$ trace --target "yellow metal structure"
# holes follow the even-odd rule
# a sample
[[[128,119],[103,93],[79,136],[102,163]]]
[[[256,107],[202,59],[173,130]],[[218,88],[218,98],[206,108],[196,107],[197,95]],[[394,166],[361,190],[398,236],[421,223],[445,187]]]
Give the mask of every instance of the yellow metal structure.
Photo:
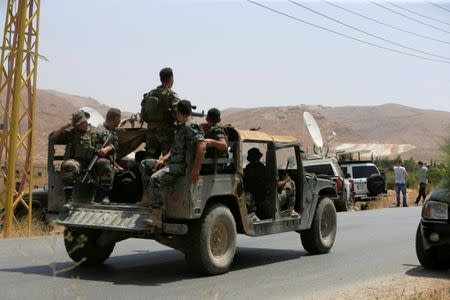
[[[33,164],[33,141],[36,95],[36,86],[38,55],[39,17],[40,0],[8,0],[7,2],[3,41],[1,51],[0,96],[0,112],[1,116],[0,127],[0,164],[1,168],[0,187],[0,198],[4,211],[2,216],[3,222],[3,233],[5,237],[9,236],[18,222],[14,215],[15,209],[18,205],[22,205],[27,211],[28,234],[31,233]],[[29,201],[24,201],[23,196],[29,192]]]

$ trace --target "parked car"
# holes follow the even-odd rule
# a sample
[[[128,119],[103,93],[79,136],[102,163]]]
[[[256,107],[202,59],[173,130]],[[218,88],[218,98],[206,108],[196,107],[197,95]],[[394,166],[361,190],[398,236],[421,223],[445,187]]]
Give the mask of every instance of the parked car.
[[[337,211],[347,211],[353,204],[353,179],[347,179],[344,174],[335,158],[325,158],[319,159],[304,160],[303,164],[305,172],[312,173],[319,177],[323,177],[328,178],[334,181],[337,195],[334,199],[335,206]]]
[[[427,196],[422,209],[421,219],[416,234],[416,254],[422,266],[428,269],[446,269],[450,268],[450,221],[449,217],[450,213],[450,190],[437,190]]]
[[[354,189],[354,201],[367,201],[376,199],[387,194],[384,177],[379,170],[376,165],[371,162],[363,162],[359,161],[357,162],[346,162],[341,165],[342,170],[346,177],[353,179]]]
[[[32,216],[38,219],[45,220],[46,213],[48,208],[48,185],[46,184],[43,188],[39,188],[33,189],[32,194]],[[26,209],[23,205],[19,204],[16,208],[15,212],[15,216],[21,218],[19,217],[24,217],[27,213]],[[29,194],[27,193],[23,195],[23,199],[28,205],[29,201]]]

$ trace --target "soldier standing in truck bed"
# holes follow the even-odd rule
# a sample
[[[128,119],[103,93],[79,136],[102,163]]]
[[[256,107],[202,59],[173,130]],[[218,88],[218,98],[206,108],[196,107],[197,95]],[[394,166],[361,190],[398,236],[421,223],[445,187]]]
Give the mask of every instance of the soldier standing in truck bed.
[[[79,111],[72,114],[71,120],[65,125],[59,129],[54,131],[50,134],[49,139],[58,144],[62,144],[66,145],[64,156],[64,160],[61,165],[61,178],[63,182],[66,197],[67,205],[70,206],[73,186],[80,180],[81,171],[86,169],[95,153],[94,153],[98,146],[104,144],[104,134],[97,128],[88,123],[89,114],[83,111]],[[109,188],[113,178],[113,167],[110,160],[105,157],[114,152],[114,147],[110,144],[96,151],[100,157],[95,164],[94,175],[100,179],[100,185],[106,186],[104,189],[98,188],[96,189],[97,196],[101,195],[105,195],[105,190]]]
[[[144,97],[141,103],[141,117],[148,125],[148,129],[146,137],[146,142],[145,149],[147,158],[157,159],[168,152],[174,140],[175,129],[175,116],[176,106],[180,99],[176,93],[171,89],[174,82],[173,72],[171,68],[164,68],[159,72],[161,83],[162,84],[155,89],[144,95]]]
[[[206,123],[202,124],[201,125],[204,131],[206,140],[206,148],[205,158],[227,158],[228,156],[227,150],[228,146],[227,137],[223,127],[220,124],[221,118],[220,111],[216,108],[211,108],[208,112],[206,118]],[[203,168],[203,173],[208,174],[213,173],[213,168],[209,165],[205,165]],[[217,172],[220,172],[224,165],[218,164]]]

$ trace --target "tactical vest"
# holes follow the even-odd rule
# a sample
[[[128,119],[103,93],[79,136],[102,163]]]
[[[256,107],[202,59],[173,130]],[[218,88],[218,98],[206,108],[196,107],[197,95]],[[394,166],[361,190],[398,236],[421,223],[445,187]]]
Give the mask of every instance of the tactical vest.
[[[70,159],[74,159],[80,162],[88,162],[92,159],[93,155],[98,143],[98,137],[96,128],[91,126],[90,130],[85,133],[75,130],[69,143],[66,147],[64,157],[65,160]]]
[[[141,103],[141,116],[144,121],[150,126],[154,124],[160,125],[166,125],[168,126],[174,123],[175,119],[174,113],[171,109],[170,98],[175,94],[170,88],[159,87],[155,89],[144,95],[144,97]]]

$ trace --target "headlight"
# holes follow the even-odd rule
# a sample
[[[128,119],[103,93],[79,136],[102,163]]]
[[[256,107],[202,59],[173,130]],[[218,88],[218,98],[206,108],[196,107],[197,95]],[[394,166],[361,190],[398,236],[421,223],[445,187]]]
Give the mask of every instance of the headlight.
[[[424,207],[422,211],[422,217],[426,219],[445,220],[449,219],[448,218],[448,205],[445,203],[433,201],[426,201]]]

